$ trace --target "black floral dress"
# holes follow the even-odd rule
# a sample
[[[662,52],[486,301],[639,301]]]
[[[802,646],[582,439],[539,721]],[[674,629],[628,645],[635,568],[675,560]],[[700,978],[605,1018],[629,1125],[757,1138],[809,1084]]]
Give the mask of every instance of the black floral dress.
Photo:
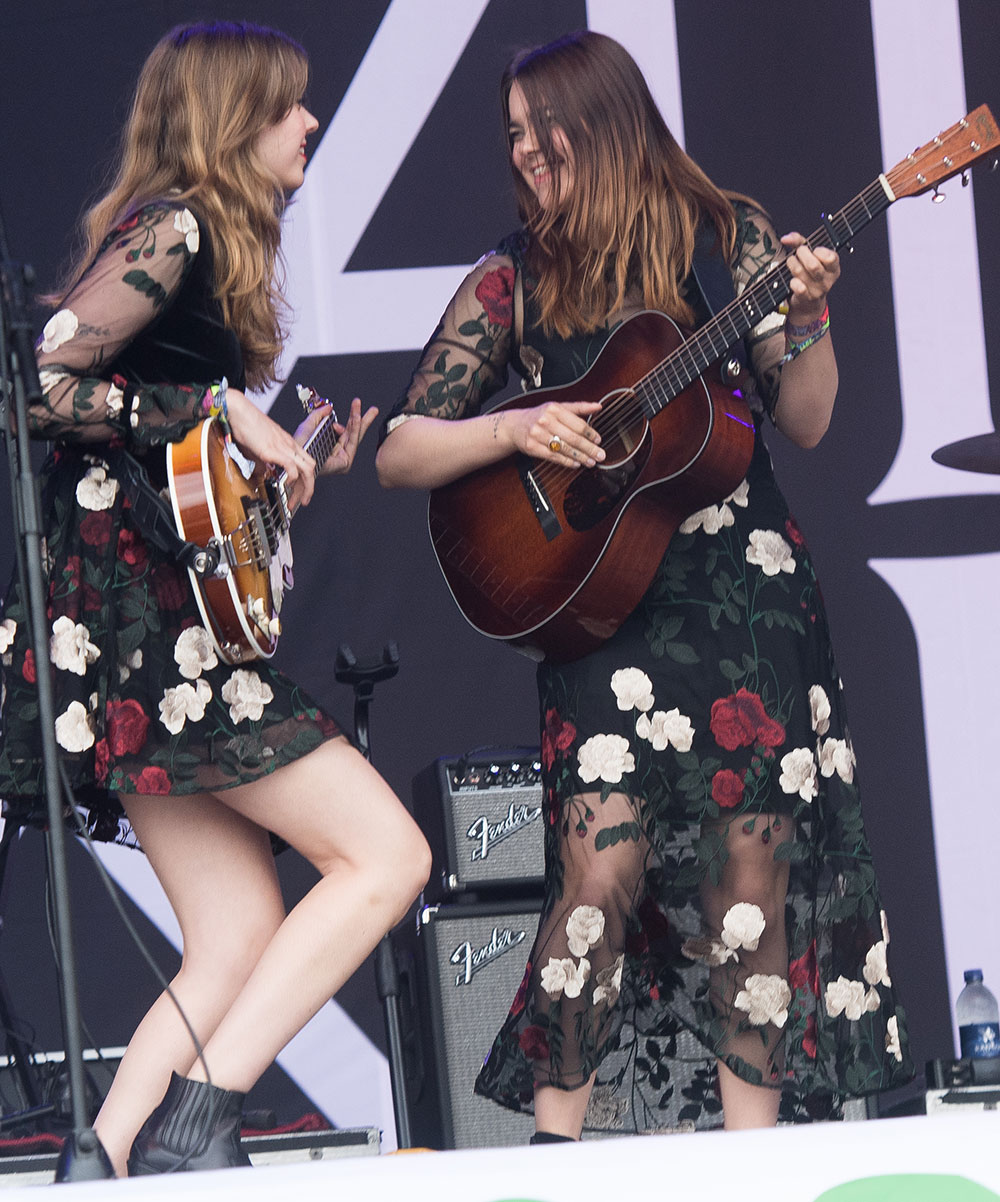
[[[672,539],[647,594],[614,636],[596,651],[567,664],[539,664],[540,733],[546,817],[546,890],[539,930],[519,992],[478,1077],[476,1090],[512,1109],[531,1110],[536,1085],[578,1088],[597,1072],[584,1129],[647,1131],[719,1125],[718,1059],[748,1082],[782,1090],[781,1119],[794,1121],[842,1116],[844,1100],[902,1084],[912,1076],[903,1015],[893,992],[887,960],[889,935],[862,820],[856,766],[820,593],[805,543],[777,486],[759,427],[775,406],[784,344],[783,318],[776,314],[747,338],[756,445],[747,476],[731,496],[688,517]],[[533,385],[565,384],[585,372],[617,323],[642,306],[640,297],[593,336],[547,339],[534,321],[523,233],[480,262],[456,293],[386,429],[421,414],[453,419],[475,414],[513,366]],[[759,212],[742,207],[733,274],[738,292],[783,255],[776,232]],[[515,273],[521,273],[526,298],[523,346],[511,334]]]
[[[44,400],[31,413],[32,435],[55,442],[42,471],[49,647],[53,673],[56,742],[93,835],[101,840],[134,841],[117,796],[134,792],[170,795],[225,789],[271,772],[340,733],[336,724],[295,684],[262,660],[234,668],[220,661],[203,625],[186,572],[148,542],[136,522],[129,499],[109,464],[109,448],[122,447],[141,460],[157,488],[166,483],[164,447],[204,420],[206,391],[223,377],[243,388],[242,354],[236,336],[225,327],[213,290],[212,251],[204,229],[186,205],[167,200],[145,206],[109,236],[93,264],[45,327],[38,354]],[[37,674],[21,583],[12,581],[0,620],[3,691],[0,793],[9,822],[45,822],[44,779],[38,730]]]

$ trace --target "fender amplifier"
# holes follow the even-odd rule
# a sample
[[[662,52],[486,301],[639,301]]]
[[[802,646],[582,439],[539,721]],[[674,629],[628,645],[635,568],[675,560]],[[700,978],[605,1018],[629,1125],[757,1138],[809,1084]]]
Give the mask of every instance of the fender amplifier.
[[[416,775],[412,782],[414,813],[426,835],[434,853],[434,870],[425,896],[432,901],[462,893],[515,892],[520,894],[541,892],[544,872],[544,838],[541,767],[537,749],[516,751],[489,749],[459,757],[442,757]]]
[[[514,1112],[474,1093],[474,1083],[485,1056],[507,1016],[521,982],[538,927],[540,901],[505,901],[422,907],[415,924],[392,933],[409,1002],[407,1020],[407,1093],[410,1100],[412,1130],[417,1146],[448,1149],[527,1144],[534,1129],[533,1116]]]

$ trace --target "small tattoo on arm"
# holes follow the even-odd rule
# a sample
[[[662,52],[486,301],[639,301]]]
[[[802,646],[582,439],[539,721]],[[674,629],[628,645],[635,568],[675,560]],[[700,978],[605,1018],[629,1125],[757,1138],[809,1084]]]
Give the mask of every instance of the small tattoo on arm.
[[[502,423],[504,416],[503,414],[499,414],[493,417],[493,439],[496,440],[498,436],[498,432],[499,428]]]

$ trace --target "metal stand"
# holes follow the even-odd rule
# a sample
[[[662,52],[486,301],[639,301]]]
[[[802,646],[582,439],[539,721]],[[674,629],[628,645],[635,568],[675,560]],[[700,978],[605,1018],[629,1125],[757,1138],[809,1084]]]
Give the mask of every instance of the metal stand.
[[[49,671],[48,634],[41,548],[43,533],[37,482],[32,474],[27,415],[28,403],[41,397],[23,285],[34,281],[31,269],[10,261],[2,218],[0,222],[0,383],[7,383],[14,404],[12,416],[7,410],[8,402],[0,388],[0,426],[6,435],[11,466],[13,516],[18,538],[18,562],[29,608],[32,642],[37,666],[38,718],[43,751],[48,819],[48,848],[53,886],[54,914],[73,1126],[60,1155],[54,1179],[58,1182],[113,1178],[111,1163],[88,1119],[84,1078],[77,983],[65,850],[64,814],[54,722],[53,690]]]
[[[413,1147],[408,1102],[406,1092],[400,1005],[401,988],[394,946],[388,933],[380,941],[375,951],[375,971],[377,992],[383,1007],[398,1148]],[[353,685],[355,698],[354,717],[355,738],[358,749],[371,764],[371,752],[369,730],[369,709],[373,696],[375,683],[395,677],[399,667],[399,654],[396,642],[389,642],[383,649],[381,660],[361,664],[346,643],[339,648],[335,664],[335,677],[338,682]]]

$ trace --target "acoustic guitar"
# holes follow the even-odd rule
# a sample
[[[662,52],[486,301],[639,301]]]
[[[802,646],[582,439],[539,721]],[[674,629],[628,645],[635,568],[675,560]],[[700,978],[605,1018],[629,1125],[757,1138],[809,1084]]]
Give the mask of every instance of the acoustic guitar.
[[[293,586],[292,557],[289,527],[294,511],[286,491],[286,472],[246,460],[232,444],[218,419],[210,417],[188,432],[185,438],[167,446],[168,489],[177,530],[182,539],[218,554],[218,566],[212,574],[201,575],[189,568],[189,575],[199,611],[220,659],[231,664],[273,656],[281,630],[280,613],[284,593]],[[336,415],[331,411],[303,446],[316,461],[318,471],[337,444]],[[309,409],[324,403],[312,389],[299,389],[300,398]]]
[[[691,335],[662,313],[644,311],[619,324],[585,374],[569,385],[540,389],[501,404],[493,412],[553,402],[601,401],[602,409],[592,418],[607,459],[593,469],[574,469],[516,454],[432,491],[428,511],[429,532],[438,562],[459,609],[474,628],[491,638],[508,641],[534,657],[564,662],[589,652],[613,635],[648,589],[671,537],[687,516],[732,494],[745,475],[754,448],[753,420],[734,380],[730,348],[789,297],[791,274],[779,263]],[[809,247],[841,248],[895,200],[924,193],[1000,147],[996,122],[985,104],[877,178],[807,239]]]

